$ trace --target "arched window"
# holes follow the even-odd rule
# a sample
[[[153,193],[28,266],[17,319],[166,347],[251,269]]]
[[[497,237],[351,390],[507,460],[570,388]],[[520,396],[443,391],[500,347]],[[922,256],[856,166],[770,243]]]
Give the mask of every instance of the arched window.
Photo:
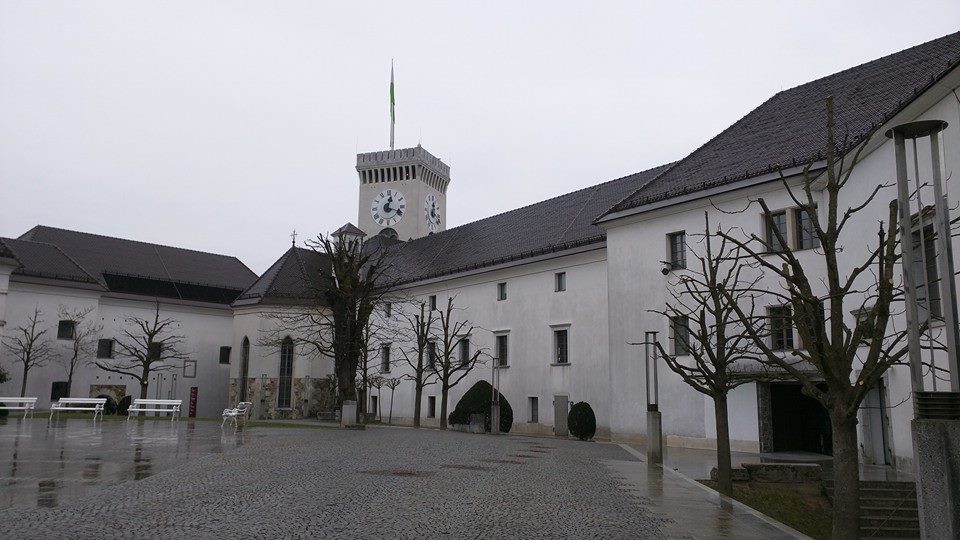
[[[294,342],[289,336],[284,338],[281,345],[278,387],[277,409],[291,409],[291,404],[292,377],[294,354]]]
[[[249,372],[249,364],[250,344],[249,339],[245,336],[243,339],[241,347],[241,356],[240,373],[239,388],[240,392],[239,401],[247,401],[247,391]]]

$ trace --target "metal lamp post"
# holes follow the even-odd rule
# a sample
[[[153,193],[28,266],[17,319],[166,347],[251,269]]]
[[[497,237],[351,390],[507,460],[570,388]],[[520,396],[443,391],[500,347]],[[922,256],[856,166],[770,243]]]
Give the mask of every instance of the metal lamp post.
[[[658,367],[658,355],[657,337],[658,331],[647,331],[644,338],[645,354],[645,372],[647,415],[647,458],[652,463],[663,463],[662,423],[661,414],[659,410]]]
[[[944,192],[940,136],[949,124],[940,120],[927,120],[898,125],[885,133],[894,141],[898,195],[899,227],[909,360],[914,406],[914,418],[911,424],[913,443],[921,537],[926,538],[960,538],[960,448],[955,442],[960,439],[960,369],[957,364],[960,347],[953,254],[948,200]],[[941,301],[943,329],[946,340],[946,361],[950,378],[950,392],[937,391],[937,360],[932,349],[934,327],[928,324],[925,330],[931,344],[930,356],[933,392],[926,390],[922,363],[921,324],[934,319],[932,288],[938,288]],[[933,194],[932,217],[925,221],[929,206],[924,206],[923,193],[927,183],[922,183],[918,142],[925,139],[929,145],[930,178]],[[928,226],[932,226],[938,281],[929,280],[926,243],[930,241],[924,231]],[[916,219],[919,232],[919,254],[915,256],[913,199],[917,201]],[[926,302],[918,302],[918,286],[924,287]],[[923,261],[921,275],[915,275],[914,262]],[[912,163],[908,163],[908,145],[912,151]],[[921,308],[926,314],[921,318]]]

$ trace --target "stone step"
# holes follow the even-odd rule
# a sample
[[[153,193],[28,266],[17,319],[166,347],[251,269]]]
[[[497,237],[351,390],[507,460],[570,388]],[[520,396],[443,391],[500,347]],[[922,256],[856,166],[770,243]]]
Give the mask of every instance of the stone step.
[[[887,507],[879,506],[870,506],[861,504],[861,518],[868,518],[894,516],[918,519],[918,509],[916,504],[909,506],[891,506]]]
[[[861,501],[875,499],[908,499],[917,497],[914,488],[904,489],[870,488],[861,488],[860,493]]]
[[[920,538],[920,533],[919,528],[901,527],[902,528],[886,527],[881,529],[865,527],[861,526],[860,533],[861,538],[869,538],[873,540],[887,538]]]
[[[915,528],[919,529],[919,521],[918,517],[899,517],[895,516],[875,517],[867,517],[861,516],[860,521],[861,528],[881,529],[890,528],[898,529],[903,528]]]
[[[871,498],[869,499],[861,497],[861,508],[869,507],[872,508],[909,508],[915,510],[917,509],[917,502],[915,498]]]

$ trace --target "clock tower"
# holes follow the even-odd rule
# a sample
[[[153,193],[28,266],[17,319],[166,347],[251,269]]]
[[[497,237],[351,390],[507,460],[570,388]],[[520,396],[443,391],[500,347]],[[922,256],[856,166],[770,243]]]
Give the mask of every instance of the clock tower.
[[[450,180],[450,167],[418,145],[418,147],[357,154],[357,168],[360,184],[358,226],[368,235],[384,234],[405,241],[445,230],[446,222],[446,193]]]

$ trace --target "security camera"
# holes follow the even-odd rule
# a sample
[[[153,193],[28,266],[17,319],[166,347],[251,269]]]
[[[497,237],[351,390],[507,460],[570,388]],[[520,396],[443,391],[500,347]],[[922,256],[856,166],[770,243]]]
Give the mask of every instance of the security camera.
[[[665,276],[666,276],[670,273],[672,269],[672,265],[670,263],[662,262],[662,264],[661,273]]]

